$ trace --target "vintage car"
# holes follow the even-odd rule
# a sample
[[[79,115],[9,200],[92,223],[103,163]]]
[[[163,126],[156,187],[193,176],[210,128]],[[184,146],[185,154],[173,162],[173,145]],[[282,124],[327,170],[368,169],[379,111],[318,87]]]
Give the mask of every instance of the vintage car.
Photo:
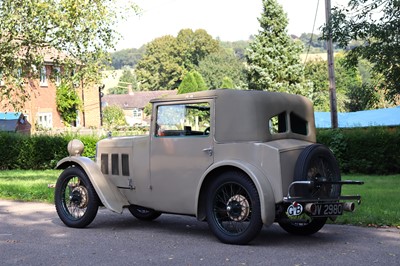
[[[122,213],[125,207],[137,218],[143,220],[154,220],[163,213],[188,215],[207,222],[211,231],[221,242],[233,244],[246,244],[258,235],[263,225],[269,226],[276,221],[283,229],[292,234],[307,235],[315,233],[321,229],[329,217],[333,220],[345,211],[354,211],[356,201],[360,203],[360,195],[341,196],[342,184],[362,184],[357,181],[342,181],[338,164],[333,154],[327,147],[317,143],[312,103],[306,97],[281,93],[224,89],[185,94],[152,100],[152,116],[150,132],[146,136],[109,137],[98,142],[95,160],[81,156],[84,146],[79,140],[72,140],[68,146],[69,156],[58,162],[57,169],[64,169],[57,181],[55,191],[55,206],[60,219],[69,227],[81,228],[90,224],[96,216],[99,206],[104,206],[113,212]]]

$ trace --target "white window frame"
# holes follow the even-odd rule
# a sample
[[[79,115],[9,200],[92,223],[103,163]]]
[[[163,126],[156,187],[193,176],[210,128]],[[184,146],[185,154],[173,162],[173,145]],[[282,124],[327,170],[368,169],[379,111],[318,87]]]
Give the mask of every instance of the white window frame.
[[[53,127],[52,118],[52,113],[50,112],[38,112],[37,115],[37,120],[36,124],[41,127],[47,129],[49,129]]]
[[[4,86],[5,84],[3,80],[3,73],[1,69],[0,70],[0,86]]]
[[[58,66],[57,66],[53,67],[53,68],[55,79],[55,83],[58,87],[61,83],[61,68]]]
[[[42,67],[40,71],[40,86],[48,86],[47,79],[47,75],[46,66],[42,66]]]
[[[133,118],[142,118],[143,112],[140,108],[134,108],[132,114],[133,112]]]

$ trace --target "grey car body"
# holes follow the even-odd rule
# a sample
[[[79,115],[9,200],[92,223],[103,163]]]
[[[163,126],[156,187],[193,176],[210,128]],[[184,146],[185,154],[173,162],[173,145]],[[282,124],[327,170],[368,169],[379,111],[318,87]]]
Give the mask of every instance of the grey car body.
[[[331,152],[323,146],[316,144],[316,134],[312,102],[302,96],[273,92],[232,90],[226,89],[192,93],[151,100],[153,113],[149,135],[126,137],[109,137],[98,142],[95,161],[80,155],[81,151],[70,150],[70,155],[59,162],[56,168],[65,169],[78,168],[93,188],[93,197],[98,197],[97,205],[102,205],[115,212],[121,213],[124,208],[129,208],[136,217],[146,219],[146,214],[154,214],[148,220],[155,218],[162,213],[171,213],[195,216],[200,220],[207,220],[216,236],[224,243],[243,244],[252,240],[260,229],[250,229],[278,222],[285,228],[285,223],[290,226],[288,232],[309,234],[320,229],[306,230],[313,222],[342,215],[342,209],[353,210],[354,205],[336,204],[341,200],[360,200],[359,196],[340,197],[341,180],[337,164]],[[56,206],[60,217],[68,225],[74,227],[85,227],[89,221],[79,222],[84,215],[77,217],[78,222],[68,224],[68,205],[78,205],[85,212],[90,202],[86,185],[68,185],[69,192],[56,190]],[[299,158],[307,147],[309,155],[303,155],[303,164],[312,163],[315,150],[321,150],[325,161],[332,165],[325,166],[311,177],[307,177],[308,169],[299,170]],[[223,202],[224,219],[217,210],[219,194],[209,190],[223,191],[233,186],[238,189]],[[316,219],[311,216],[317,212],[316,208],[336,208],[324,215],[319,212]],[[286,209],[294,204],[299,213],[290,218]],[[67,193],[71,201],[57,204],[57,192],[63,198]],[[310,217],[306,223],[301,216],[308,212]],[[62,187],[62,181],[67,177],[60,175],[58,187]],[[314,189],[318,194],[301,194]],[[236,230],[230,230],[232,224],[241,226]],[[241,184],[241,179],[246,179],[245,184]],[[237,192],[244,188],[245,193]],[[235,176],[231,181],[230,174]],[[321,205],[326,202],[332,205]],[[76,217],[70,215],[73,221]]]

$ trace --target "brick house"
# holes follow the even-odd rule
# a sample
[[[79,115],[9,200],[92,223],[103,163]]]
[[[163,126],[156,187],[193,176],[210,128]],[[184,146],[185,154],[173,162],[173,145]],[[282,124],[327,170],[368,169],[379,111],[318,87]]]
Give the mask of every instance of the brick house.
[[[31,131],[35,131],[35,128],[39,128],[55,130],[63,129],[66,127],[63,122],[60,115],[57,110],[56,101],[56,93],[57,87],[61,81],[59,77],[52,81],[50,77],[53,71],[64,71],[58,66],[54,65],[52,58],[55,55],[51,53],[47,53],[44,57],[44,66],[39,70],[40,74],[38,79],[28,80],[25,84],[25,90],[29,92],[30,98],[24,105],[23,109],[18,111],[23,113],[26,119],[32,126]],[[84,86],[80,84],[75,88],[82,101],[82,110],[78,111],[76,124],[71,126],[79,127],[96,128],[100,127],[100,110],[98,89],[94,86]],[[2,104],[0,104],[0,112],[14,112],[13,107]],[[0,86],[5,86],[4,82],[0,80]]]
[[[129,126],[138,125],[146,126],[150,124],[150,117],[146,116],[143,110],[144,110],[145,106],[149,103],[151,99],[164,97],[170,95],[176,95],[178,90],[160,91],[147,91],[133,92],[130,90],[128,94],[114,94],[104,95],[102,98],[102,107],[111,106],[115,105],[121,107],[124,112],[126,120]]]

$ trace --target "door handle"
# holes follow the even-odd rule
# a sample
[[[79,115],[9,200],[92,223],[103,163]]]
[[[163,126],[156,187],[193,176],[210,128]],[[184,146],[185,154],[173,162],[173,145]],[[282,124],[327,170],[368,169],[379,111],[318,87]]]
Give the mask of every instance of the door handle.
[[[209,147],[211,148],[206,148],[201,151],[208,153],[209,156],[212,156],[213,154],[213,148]]]

